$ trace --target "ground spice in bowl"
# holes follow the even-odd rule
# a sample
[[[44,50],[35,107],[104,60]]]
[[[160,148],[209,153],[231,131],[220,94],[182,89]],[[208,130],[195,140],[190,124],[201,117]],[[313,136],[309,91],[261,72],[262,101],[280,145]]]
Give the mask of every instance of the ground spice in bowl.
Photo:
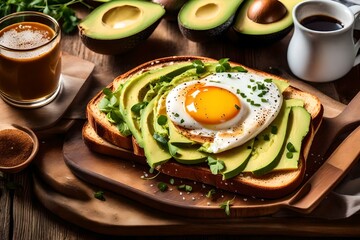
[[[20,130],[16,129],[4,129],[0,131],[0,166],[5,167],[11,167],[19,165],[26,161],[32,153],[34,145],[32,138],[26,133]]]

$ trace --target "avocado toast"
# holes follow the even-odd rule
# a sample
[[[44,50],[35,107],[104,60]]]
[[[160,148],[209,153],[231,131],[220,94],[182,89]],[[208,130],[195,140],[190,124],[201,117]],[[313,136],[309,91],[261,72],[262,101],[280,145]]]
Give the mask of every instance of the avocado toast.
[[[86,144],[94,151],[119,157],[125,157],[132,156],[134,160],[148,165],[163,173],[174,177],[194,180],[236,193],[267,198],[278,198],[290,193],[299,186],[304,176],[307,156],[315,133],[321,122],[323,109],[318,99],[314,96],[291,87],[286,80],[230,62],[225,59],[217,60],[201,57],[184,56],[159,59],[146,63],[118,77],[103,91],[98,93],[89,103],[87,107],[88,122],[83,128],[83,137]],[[275,85],[281,93],[282,103],[273,121],[255,136],[250,138],[243,144],[218,152],[211,149],[212,138],[201,138],[197,135],[189,134],[191,131],[173,122],[165,111],[160,97],[166,97],[173,88],[177,85],[194,81],[200,81],[221,71],[222,76],[228,77],[234,80],[236,76],[250,76],[249,82],[257,82],[257,88],[249,87],[257,91],[262,85],[253,78],[258,78]],[[236,111],[246,107],[244,103],[240,106],[235,106]],[[262,107],[256,101],[254,108]],[[277,123],[274,127],[271,123]]]

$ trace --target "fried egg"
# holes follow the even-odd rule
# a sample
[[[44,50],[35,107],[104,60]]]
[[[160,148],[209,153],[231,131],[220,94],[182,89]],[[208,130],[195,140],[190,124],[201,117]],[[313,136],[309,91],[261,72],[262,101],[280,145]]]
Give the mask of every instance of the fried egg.
[[[170,120],[178,127],[185,130],[187,136],[200,142],[210,142],[209,152],[217,153],[225,151],[241,145],[253,138],[268,126],[275,118],[280,110],[283,100],[282,95],[278,88],[271,80],[255,74],[245,73],[215,73],[202,79],[182,83],[170,90],[166,98],[166,112]]]

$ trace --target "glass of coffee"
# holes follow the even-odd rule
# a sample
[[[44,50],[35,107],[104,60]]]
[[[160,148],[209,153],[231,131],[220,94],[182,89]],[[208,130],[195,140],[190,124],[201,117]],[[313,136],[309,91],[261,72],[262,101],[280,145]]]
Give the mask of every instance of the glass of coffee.
[[[8,15],[0,19],[0,94],[3,100],[11,105],[22,108],[32,108],[44,106],[50,102],[57,96],[61,89],[61,48],[60,44],[61,34],[61,30],[57,21],[53,18],[45,14],[27,11],[28,12],[20,12]]]

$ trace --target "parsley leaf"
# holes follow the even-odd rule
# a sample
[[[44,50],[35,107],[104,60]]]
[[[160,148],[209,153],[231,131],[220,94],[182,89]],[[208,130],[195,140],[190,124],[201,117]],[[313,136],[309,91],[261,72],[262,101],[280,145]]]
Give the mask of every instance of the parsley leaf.
[[[162,192],[164,192],[168,189],[168,185],[167,184],[163,182],[159,182],[157,185],[158,189]]]
[[[223,170],[225,169],[225,165],[223,161],[219,160],[216,159],[210,156],[209,156],[207,160],[208,162],[208,164],[212,173],[213,174],[215,175],[219,173]]]
[[[296,150],[294,146],[291,142],[288,142],[286,146],[287,150],[290,152],[296,152]]]
[[[157,119],[157,123],[162,126],[166,124],[167,122],[167,116],[165,115],[159,115],[159,117]]]
[[[234,198],[230,200],[228,200],[220,204],[220,208],[225,210],[226,215],[229,216],[230,214],[230,207],[233,203],[235,198],[235,195]]]
[[[231,67],[230,63],[229,62],[229,58],[223,58],[219,60],[217,65],[216,66],[215,70],[219,73],[224,72],[243,72],[245,73],[249,71],[244,68],[245,67],[239,66]]]
[[[140,111],[145,108],[148,104],[148,102],[140,102],[135,104],[131,107],[131,111],[136,114],[139,115],[140,115]]]
[[[196,72],[197,74],[204,73],[205,71],[205,67],[204,63],[200,60],[194,60],[192,63],[195,68],[196,68]]]
[[[230,63],[228,62],[229,60],[229,58],[223,58],[219,60],[217,65],[216,66],[216,72],[221,73],[219,72],[223,72],[230,71],[231,69]]]
[[[178,190],[185,190],[187,192],[191,192],[192,190],[192,186],[184,184],[181,184],[183,185],[179,185],[178,188],[177,186]]]
[[[94,195],[95,198],[101,200],[101,201],[105,201],[106,200],[104,196],[104,191],[100,191],[102,190],[95,192]]]
[[[212,199],[210,198],[214,198],[212,197],[216,194],[216,190],[214,188],[210,190],[209,190],[206,195],[206,197]]]
[[[71,7],[72,5],[80,3],[90,9],[93,8],[84,1],[86,0],[11,0],[7,1],[1,1],[0,6],[0,17],[6,16],[11,13],[22,11],[35,11],[44,13],[53,17],[61,24],[62,32],[69,33],[76,29],[78,22],[79,24],[80,19],[76,16],[75,12]]]

